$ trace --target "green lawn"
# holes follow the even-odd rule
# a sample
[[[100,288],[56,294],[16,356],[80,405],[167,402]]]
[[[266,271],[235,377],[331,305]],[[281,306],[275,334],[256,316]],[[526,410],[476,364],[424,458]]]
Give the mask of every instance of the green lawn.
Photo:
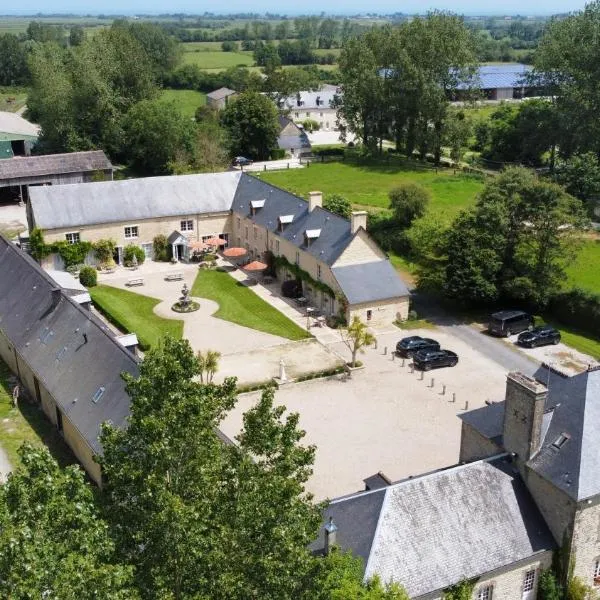
[[[299,340],[311,337],[307,332],[261,298],[250,289],[239,282],[225,272],[214,270],[200,270],[197,276],[192,289],[192,296],[213,300],[219,304],[219,308],[214,316],[237,324],[292,340]]]
[[[175,319],[167,319],[157,316],[152,309],[158,304],[160,300],[128,291],[104,285],[100,285],[88,289],[96,307],[114,324],[126,332],[136,333],[141,347],[145,349],[156,346],[161,338],[168,334],[177,339],[181,339],[183,332],[183,321]]]
[[[575,260],[567,269],[568,283],[568,287],[579,287],[596,293],[600,293],[600,238],[586,240],[579,251]]]
[[[27,89],[18,87],[4,87],[0,86],[0,111],[11,112],[15,112],[21,108],[26,104],[27,96]]]
[[[412,169],[399,166],[364,166],[348,163],[334,162],[322,164],[312,164],[309,168],[261,173],[259,177],[273,184],[291,191],[306,198],[310,190],[321,190],[325,195],[338,193],[346,197],[355,205],[362,207],[388,208],[389,204],[388,193],[394,186],[406,182],[415,182],[430,190],[433,195],[429,210],[437,215],[439,219],[449,222],[463,209],[472,205],[478,192],[484,187],[480,179],[459,174],[454,176],[452,171],[440,169],[437,174],[434,170]]]
[[[206,102],[206,95],[200,92],[193,90],[180,90],[164,89],[161,94],[161,100],[168,102],[174,102],[183,115],[190,118],[194,118],[197,108],[205,104]]]
[[[15,381],[7,366],[0,359],[0,445],[5,452],[13,468],[17,468],[21,464],[17,451],[24,441],[39,447],[46,446],[61,465],[72,464],[77,461],[60,435],[38,406],[31,404],[22,397],[17,408],[13,408],[12,393]]]
[[[183,62],[186,64],[195,64],[204,69],[223,69],[239,65],[250,66],[254,64],[254,60],[252,55],[236,52],[208,51],[199,51],[197,52],[185,52],[183,55]]]

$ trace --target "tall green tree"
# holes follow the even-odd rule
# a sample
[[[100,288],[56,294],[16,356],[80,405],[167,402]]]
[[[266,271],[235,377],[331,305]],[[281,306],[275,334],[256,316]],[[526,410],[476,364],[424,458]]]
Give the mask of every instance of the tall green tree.
[[[600,48],[597,42],[600,32],[600,1],[595,0],[588,3],[582,11],[575,12],[563,19],[555,19],[548,25],[536,51],[534,61],[536,72],[542,82],[556,98],[556,105],[559,112],[561,138],[559,143],[561,154],[568,156],[574,153],[593,152],[596,156],[600,156],[600,97],[598,90],[600,83],[600,72],[597,67],[600,60]]]
[[[298,414],[284,415],[284,407],[274,405],[273,389],[264,392],[254,408],[245,415],[237,446],[225,444],[218,434],[219,424],[236,403],[236,383],[230,378],[221,385],[199,383],[200,366],[188,342],[166,339],[160,347],[146,354],[138,378],[124,375],[131,400],[131,414],[126,431],[106,425],[101,436],[104,452],[101,462],[106,478],[107,513],[124,559],[136,567],[137,581],[144,598],[239,600],[250,598],[273,599],[309,598],[316,563],[306,546],[316,537],[320,521],[320,510],[303,488],[311,473],[315,449],[299,445],[305,433],[298,429]]]
[[[138,597],[132,586],[132,569],[118,563],[115,556],[115,548],[106,523],[102,520],[90,485],[86,482],[83,471],[76,465],[61,469],[46,450],[25,445],[19,450],[22,466],[10,475],[7,482],[0,487],[0,595],[4,598],[59,598],[67,600],[110,598],[117,600],[132,600]]]
[[[173,163],[180,159],[190,162],[194,147],[195,124],[181,114],[174,104],[168,104],[159,100],[145,100],[134,105],[129,111],[124,119],[123,126],[125,141],[124,154],[138,173],[157,175],[168,174],[173,171]]]
[[[408,182],[400,185],[389,191],[390,208],[393,212],[396,223],[403,228],[408,228],[416,218],[422,217],[425,213],[431,198],[430,191],[417,184],[412,182]]]
[[[231,156],[243,155],[256,160],[264,160],[268,159],[272,150],[277,147],[277,138],[279,133],[278,112],[272,101],[267,97],[255,92],[244,92],[232,100],[222,113],[221,122],[227,131]]]
[[[23,85],[29,81],[29,71],[27,61],[27,52],[23,43],[14,34],[5,33],[0,36],[0,85],[5,86]]]
[[[332,194],[326,196],[323,202],[323,208],[348,219],[350,218],[352,210],[352,203],[346,198],[339,194]]]
[[[462,213],[452,227],[448,240],[445,290],[449,296],[477,303],[493,302],[502,296],[544,308],[553,293],[559,290],[565,278],[564,268],[572,256],[571,251],[577,235],[586,224],[585,212],[581,201],[569,195],[558,185],[541,180],[528,170],[521,168],[510,168],[485,186],[474,209]]]

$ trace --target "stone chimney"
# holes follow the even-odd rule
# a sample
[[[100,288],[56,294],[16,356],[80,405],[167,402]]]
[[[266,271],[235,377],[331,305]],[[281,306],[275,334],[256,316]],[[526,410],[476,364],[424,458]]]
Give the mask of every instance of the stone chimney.
[[[309,194],[309,212],[311,212],[317,207],[322,207],[323,201],[323,196],[322,192],[318,191],[310,191]]]
[[[367,211],[357,211],[351,213],[351,233],[354,234],[358,231],[358,229],[362,227],[365,231],[367,227]]]
[[[545,408],[545,402],[547,394],[547,388],[541,383],[519,372],[510,372],[507,377],[503,432],[503,444],[506,451],[517,454],[519,467],[531,458],[540,449],[541,439],[542,421]]]
[[[337,532],[338,528],[333,521],[333,517],[330,516],[328,522],[324,528],[324,552],[327,556],[331,551],[332,547],[336,544],[336,540]]]

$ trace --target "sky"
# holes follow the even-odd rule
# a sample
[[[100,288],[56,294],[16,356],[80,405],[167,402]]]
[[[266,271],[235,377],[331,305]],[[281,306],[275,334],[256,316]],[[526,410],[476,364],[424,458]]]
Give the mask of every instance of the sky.
[[[577,10],[584,7],[585,1],[570,0],[504,0],[500,2],[487,0],[385,0],[304,0],[299,4],[285,3],[275,0],[229,0],[223,3],[203,0],[100,0],[21,0],[10,7],[0,5],[0,14],[63,13],[68,12],[86,14],[104,13],[133,14],[139,13],[152,14],[164,12],[173,13],[184,12],[198,14],[208,11],[218,13],[251,12],[266,12],[294,14],[303,13],[354,14],[368,12],[386,13],[401,12],[410,14],[426,12],[431,9],[443,9],[462,14],[495,14],[545,15]]]

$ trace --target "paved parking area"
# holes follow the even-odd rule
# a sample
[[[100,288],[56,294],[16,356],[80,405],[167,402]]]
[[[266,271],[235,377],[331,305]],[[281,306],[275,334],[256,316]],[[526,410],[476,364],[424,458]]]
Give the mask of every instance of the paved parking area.
[[[396,329],[378,334],[378,348],[368,348],[360,358],[367,368],[354,372],[350,379],[320,380],[294,385],[280,389],[275,396],[277,402],[300,414],[300,426],[308,432],[304,442],[317,445],[314,473],[307,487],[319,499],[330,498],[362,489],[363,479],[381,470],[393,480],[454,464],[458,459],[461,423],[457,416],[468,405],[469,409],[483,406],[487,400],[500,402],[504,397],[506,371],[501,365],[483,355],[467,343],[441,330],[414,330],[409,334],[434,336],[445,347],[455,350],[460,355],[460,363],[454,368],[440,369],[424,374],[418,371],[411,372],[410,361],[394,358],[390,351],[406,332]],[[242,395],[236,407],[223,424],[224,433],[233,438],[241,429],[243,413],[256,401],[258,394]],[[342,342],[333,342],[329,347],[347,359],[350,353]]]
[[[21,231],[27,229],[26,207],[14,202],[8,203],[0,203],[0,230],[11,231]]]

